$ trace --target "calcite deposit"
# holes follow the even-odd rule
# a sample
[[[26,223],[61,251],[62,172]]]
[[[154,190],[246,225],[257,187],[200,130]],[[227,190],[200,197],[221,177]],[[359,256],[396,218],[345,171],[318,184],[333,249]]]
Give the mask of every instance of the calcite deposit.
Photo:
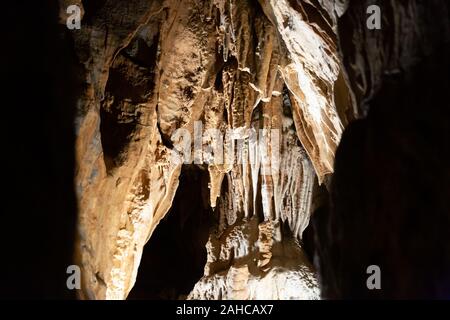
[[[450,147],[450,2],[446,0],[50,0],[42,1],[6,1],[2,9],[2,61],[3,174],[2,221],[1,298],[153,299],[448,299],[450,295]]]
[[[334,154],[345,125],[355,114],[338,58],[335,13],[343,9],[318,2],[278,0],[206,0],[106,1],[78,3],[83,13],[82,28],[72,34],[84,86],[83,93],[78,101],[76,186],[79,206],[77,257],[83,276],[82,299],[125,299],[133,288],[138,273],[143,272],[139,267],[144,248],[173,204],[182,172],[192,165],[208,172],[204,194],[216,221],[209,232],[209,239],[205,245],[207,258],[204,273],[187,297],[194,299],[317,299],[320,295],[312,263],[303,250],[302,234],[309,223],[314,186],[326,182],[333,169]],[[216,130],[222,138],[225,161],[217,161],[218,151],[212,152],[207,146],[217,146],[217,141],[206,134],[195,140],[196,127],[200,122],[202,131]],[[174,161],[173,155],[187,146],[180,130],[191,137],[193,164]],[[64,22],[65,11],[60,12]]]

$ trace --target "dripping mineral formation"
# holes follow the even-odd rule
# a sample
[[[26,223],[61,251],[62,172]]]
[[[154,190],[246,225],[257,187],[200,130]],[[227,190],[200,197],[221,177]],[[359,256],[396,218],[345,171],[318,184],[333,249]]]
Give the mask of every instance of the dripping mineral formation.
[[[362,46],[361,29],[350,39],[340,32],[360,18],[348,1],[236,0],[142,0],[122,1],[105,0],[101,1],[74,1],[82,10],[83,17],[81,29],[70,33],[76,55],[82,91],[77,102],[76,135],[76,187],[79,213],[76,259],[82,270],[81,299],[165,298],[180,299],[320,299],[319,286],[311,255],[311,241],[306,232],[312,213],[321,207],[334,169],[335,154],[344,130],[352,120],[366,115],[365,103],[377,93],[383,72],[401,67],[355,54],[371,51],[349,45],[340,48],[338,43],[355,41],[355,45]],[[193,161],[173,161],[173,154],[181,151]],[[224,156],[233,161],[217,161],[219,140]],[[250,132],[264,132],[256,144]],[[198,136],[199,123],[203,130],[215,133]],[[64,24],[68,14],[61,9],[60,22]],[[403,61],[393,53],[379,55]],[[374,64],[367,68],[360,66],[366,61]],[[60,0],[61,8],[67,7],[67,1]]]
[[[1,297],[9,299],[26,298],[142,299],[311,298],[320,298],[354,298],[446,299],[450,298],[450,121],[450,1],[444,0],[49,0],[45,1],[5,1],[2,8],[2,62],[3,92],[3,167],[2,227]],[[382,290],[371,290],[367,285],[369,265],[380,268]],[[70,290],[70,270],[76,270],[79,265],[82,277],[81,290]],[[173,153],[192,158],[188,161],[172,161]],[[196,124],[201,124],[203,134],[197,140]],[[79,25],[73,19],[79,13]]]
[[[347,116],[352,114],[351,100],[339,65],[334,21],[324,8],[299,3],[296,8],[288,1],[225,0],[135,1],[130,3],[125,14],[121,5],[114,1],[107,1],[99,8],[84,7],[83,27],[74,36],[75,48],[85,76],[84,93],[79,103],[83,107],[77,121],[77,188],[80,214],[79,223],[78,257],[83,270],[83,297],[91,299],[126,299],[133,287],[138,275],[148,272],[141,263],[146,242],[151,252],[153,236],[157,239],[158,227],[172,216],[181,233],[189,229],[193,219],[207,222],[198,224],[198,239],[184,239],[193,242],[189,251],[201,267],[196,281],[187,288],[157,286],[154,279],[148,280],[155,297],[202,299],[316,299],[320,296],[317,281],[310,259],[303,248],[302,234],[309,223],[314,185],[324,183],[333,170],[333,159]],[[182,129],[194,136],[195,125],[199,121],[205,130],[214,129],[223,134],[231,128],[235,134],[232,138],[224,139],[224,149],[232,151],[236,161],[186,165],[171,161],[172,150],[182,150],[185,142],[175,132]],[[273,142],[270,136],[256,144],[249,140],[248,129],[279,130],[279,141]],[[189,201],[175,195],[180,191],[181,180],[191,181],[202,180],[188,183],[198,196]],[[252,152],[263,153],[279,147],[279,156],[274,158],[260,157],[258,161],[248,161]],[[205,137],[192,156],[207,157],[205,145],[215,143]],[[163,250],[175,252],[181,247],[167,245]],[[264,160],[273,170],[263,170]],[[153,260],[147,264],[165,263]]]

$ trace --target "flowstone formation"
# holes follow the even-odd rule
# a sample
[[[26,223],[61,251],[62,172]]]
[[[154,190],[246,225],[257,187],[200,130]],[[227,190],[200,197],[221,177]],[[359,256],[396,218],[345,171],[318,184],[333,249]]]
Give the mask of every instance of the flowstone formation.
[[[309,223],[316,186],[326,183],[333,170],[334,155],[345,125],[357,115],[338,57],[336,29],[337,17],[345,11],[345,5],[339,2],[271,0],[166,0],[140,0],[120,1],[80,1],[83,15],[82,28],[72,34],[84,91],[78,102],[76,183],[79,207],[77,257],[82,270],[82,299],[126,299],[146,265],[168,264],[166,270],[175,264],[182,275],[185,264],[196,263],[203,268],[190,289],[160,287],[153,297],[200,299],[318,299],[320,295],[317,280],[309,256],[305,253],[302,235]],[[190,242],[192,257],[183,254],[183,260],[167,262],[163,257]],[[187,148],[191,150],[189,162],[174,161],[174,155]],[[150,250],[160,253],[147,261],[142,253],[147,242]],[[174,233],[159,243],[158,227]],[[190,230],[184,241],[170,246],[174,237],[182,237],[186,230]],[[195,186],[196,190],[189,200],[180,194]],[[178,227],[161,227],[166,219]],[[179,188],[181,176],[189,180]],[[152,240],[161,246],[152,250]],[[199,224],[196,232],[192,220]],[[61,22],[66,13],[61,10]],[[153,273],[153,279],[163,275]]]

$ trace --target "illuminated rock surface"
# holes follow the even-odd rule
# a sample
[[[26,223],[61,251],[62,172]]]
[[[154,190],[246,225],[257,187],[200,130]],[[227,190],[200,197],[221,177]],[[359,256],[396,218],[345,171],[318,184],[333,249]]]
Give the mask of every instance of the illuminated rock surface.
[[[389,54],[360,47],[375,45],[387,32],[371,33],[365,29],[365,7],[356,5],[346,14],[348,3],[344,1],[234,0],[128,1],[126,6],[108,0],[84,7],[83,28],[74,35],[75,50],[84,72],[84,93],[79,101],[80,111],[77,121],[77,160],[76,183],[79,208],[77,256],[83,270],[83,299],[126,299],[138,277],[158,264],[164,270],[177,260],[162,261],[162,246],[173,255],[180,249],[191,253],[197,267],[189,276],[191,289],[161,288],[152,293],[153,298],[231,299],[316,299],[320,296],[316,277],[302,237],[314,208],[321,205],[313,200],[314,192],[327,185],[333,172],[335,153],[345,126],[352,120],[366,113],[364,103],[374,97],[381,83],[382,74],[391,73],[414,62],[415,54],[405,57],[399,41],[394,41]],[[193,138],[200,121],[203,130],[217,129],[224,136],[225,158],[231,154],[242,162],[213,163],[205,145],[218,145],[212,136],[202,138],[203,151],[191,154],[199,162],[183,166],[173,161],[172,151],[182,149],[186,142],[179,134],[181,128]],[[198,239],[189,249],[179,241],[170,247],[171,237],[157,245],[158,227],[172,215],[180,230],[162,226],[175,237],[190,230],[182,242]],[[249,143],[251,128],[279,133],[267,135],[256,144]],[[189,182],[179,190],[180,178],[192,171],[203,179],[199,182]],[[337,41],[355,43],[341,48],[345,70],[341,70]],[[197,185],[190,201],[176,195],[195,187],[189,183]],[[210,222],[198,225],[200,236],[190,229],[191,218],[199,223],[205,219]],[[405,46],[414,46],[424,35],[405,39]],[[399,16],[405,13],[403,6],[392,5]],[[144,289],[136,288],[136,297],[145,297]],[[152,259],[143,257],[146,242]],[[394,37],[402,37],[402,26],[398,26]],[[252,152],[259,152],[260,158],[252,162]],[[225,135],[226,130],[234,130],[234,138]],[[189,264],[191,258],[187,255],[180,264]],[[148,286],[154,288],[155,279],[149,279]],[[353,91],[347,89],[347,79]]]
[[[77,54],[86,71],[85,93],[79,103],[83,112],[78,116],[77,155],[77,187],[80,210],[78,256],[83,268],[83,298],[125,299],[134,285],[144,246],[173,204],[183,166],[172,161],[171,150],[180,148],[182,141],[173,137],[177,129],[185,129],[193,134],[195,121],[201,121],[204,129],[219,129],[223,135],[226,129],[235,129],[239,138],[248,143],[245,129],[278,129],[279,134],[269,136],[259,144],[249,146],[249,151],[276,151],[280,155],[263,161],[250,161],[249,154],[235,155],[245,163],[202,163],[199,167],[209,172],[207,199],[217,222],[206,245],[208,253],[204,276],[196,286],[190,297],[197,298],[319,298],[317,283],[310,263],[302,251],[301,238],[309,220],[313,186],[332,173],[334,154],[346,120],[338,116],[351,108],[349,95],[340,73],[333,22],[329,16],[316,16],[315,10],[326,11],[306,4],[293,6],[287,1],[249,1],[130,1],[125,10],[113,1],[105,1],[103,5],[84,8],[84,27],[74,36]],[[285,279],[295,279],[304,290],[283,289]],[[241,149],[235,140],[225,139],[225,149],[237,152]],[[223,282],[223,288],[214,288],[212,292],[202,292],[202,285]],[[344,97],[340,106],[334,102],[337,95]],[[271,292],[271,287],[281,287],[279,294]],[[207,160],[207,154],[196,154]]]
[[[43,2],[6,2],[4,18],[3,55],[5,141],[4,172],[12,177],[5,182],[3,225],[2,297],[10,298],[74,298],[75,294],[84,299],[260,299],[311,299],[322,298],[448,298],[450,285],[449,214],[449,69],[450,11],[446,0],[413,1],[353,0],[178,1],[172,0],[50,0]],[[280,156],[256,158],[261,162],[212,164],[208,145],[220,147],[220,139],[204,136],[204,153],[194,153],[198,163],[178,165],[170,154],[192,142],[185,139],[201,122],[202,130],[218,129],[222,134],[234,128],[234,138],[225,139],[225,157],[236,151],[240,160],[251,160],[255,152],[272,152]],[[82,291],[68,290],[66,269],[71,264],[81,265]],[[368,290],[366,268],[370,263],[381,267],[382,290]],[[66,26],[68,4],[81,6],[81,30],[69,30]],[[381,10],[381,30],[368,30],[366,7],[377,3]],[[239,139],[250,142],[254,133],[249,128],[266,130],[260,145],[251,143],[248,151]]]

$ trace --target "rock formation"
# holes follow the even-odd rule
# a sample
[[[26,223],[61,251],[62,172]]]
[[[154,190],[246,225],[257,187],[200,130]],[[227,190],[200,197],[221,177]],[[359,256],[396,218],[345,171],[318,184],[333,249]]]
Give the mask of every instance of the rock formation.
[[[378,1],[383,11],[383,30],[368,30],[365,25],[369,1],[279,0],[134,0],[124,1],[100,0],[96,1],[74,1],[82,10],[82,28],[71,32],[79,79],[83,86],[77,103],[76,132],[76,188],[79,210],[76,258],[83,275],[81,299],[126,299],[145,270],[170,270],[170,264],[191,264],[192,272],[179,278],[182,286],[164,287],[155,272],[144,282],[153,288],[152,298],[226,299],[320,299],[319,283],[314,270],[311,252],[321,258],[319,268],[324,296],[336,297],[342,274],[332,280],[333,272],[345,272],[332,254],[348,248],[346,243],[330,254],[328,246],[339,245],[340,225],[332,223],[341,202],[333,197],[336,186],[345,191],[346,178],[333,178],[335,153],[345,127],[353,120],[367,116],[372,105],[384,104],[384,77],[393,77],[408,69],[449,39],[448,22],[443,17],[441,25],[410,31],[415,19],[425,27],[441,1],[433,1],[430,10],[415,2]],[[315,230],[318,246],[310,252],[303,236],[313,212],[321,212]],[[60,23],[65,24],[67,1],[60,0]],[[355,138],[359,148],[375,142],[362,143],[360,139],[367,139],[367,132]],[[384,115],[379,106],[379,117],[392,120],[391,126],[401,119]],[[332,191],[332,209],[328,211],[327,188]],[[145,297],[145,290],[136,285],[135,296]],[[184,250],[182,262],[173,256]],[[146,243],[150,257],[144,256]],[[355,172],[364,164],[357,162]],[[178,234],[182,240],[170,240]],[[328,224],[337,229],[330,233]],[[449,12],[446,6],[442,16]]]
[[[6,1],[2,15],[3,131],[4,189],[2,207],[2,298],[158,299],[263,299],[448,298],[450,285],[449,192],[449,73],[450,8],[447,0],[51,0],[43,1]],[[81,266],[81,291],[67,287],[67,267],[74,264]],[[371,264],[381,269],[381,290],[368,290],[366,269]],[[80,9],[81,30],[67,28],[68,7],[75,5]],[[368,9],[374,5],[380,8],[380,30],[368,28]]]
[[[115,1],[83,2],[83,27],[72,35],[85,84],[77,119],[77,164],[76,185],[79,202],[79,227],[78,258],[83,270],[83,298],[125,299],[135,283],[144,246],[173,204],[181,173],[193,165],[210,174],[204,191],[216,220],[207,243],[207,261],[204,274],[190,294],[189,298],[318,298],[318,288],[311,264],[302,249],[302,234],[309,222],[313,185],[324,182],[333,170],[334,153],[352,109],[349,94],[339,64],[335,32],[336,20],[324,7],[306,2],[245,0],[175,1],[133,1],[122,3]],[[199,122],[202,132],[216,130],[218,136],[202,136],[193,154],[194,164],[182,164],[172,160],[173,153],[186,147],[180,129],[194,136]],[[222,137],[225,161],[217,161],[218,154],[207,150],[207,146],[217,145],[216,137]],[[301,291],[290,289],[290,282],[295,287],[304,287]],[[67,14],[61,11],[61,21]]]
[[[339,20],[338,30],[344,66],[359,113],[364,119],[353,122],[347,127],[336,155],[335,171],[330,192],[330,205],[320,205],[313,219],[318,244],[317,249],[323,297],[337,299],[449,299],[449,285],[450,255],[448,230],[450,226],[449,187],[449,124],[448,91],[450,80],[449,50],[450,30],[450,7],[447,1],[378,1],[383,13],[381,30],[367,30],[365,17],[361,13],[374,1],[352,1],[346,12]],[[366,290],[366,267],[377,264],[381,271],[381,290]]]

